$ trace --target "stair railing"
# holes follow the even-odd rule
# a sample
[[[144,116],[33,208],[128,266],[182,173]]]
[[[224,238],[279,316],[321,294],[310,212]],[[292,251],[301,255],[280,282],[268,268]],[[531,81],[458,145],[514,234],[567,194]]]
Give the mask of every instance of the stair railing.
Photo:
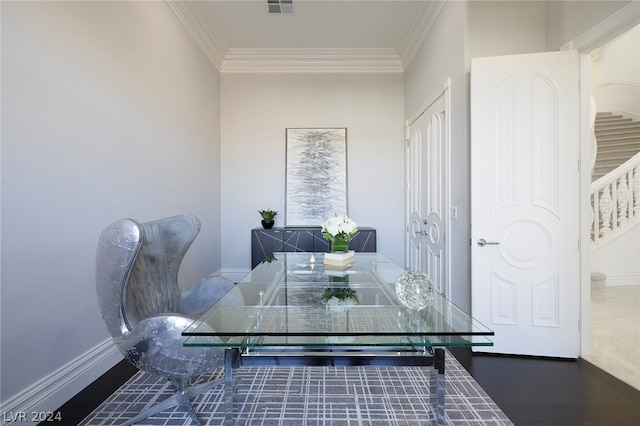
[[[592,211],[591,238],[593,243],[602,243],[613,238],[626,228],[636,223],[640,223],[640,152],[620,166],[595,181],[591,185],[591,205]]]

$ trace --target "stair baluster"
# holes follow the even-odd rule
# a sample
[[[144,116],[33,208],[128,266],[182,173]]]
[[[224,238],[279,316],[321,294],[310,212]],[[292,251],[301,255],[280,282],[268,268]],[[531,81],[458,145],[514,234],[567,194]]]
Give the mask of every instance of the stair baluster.
[[[636,166],[633,173],[633,183],[634,215],[635,219],[640,219],[640,166]]]
[[[607,184],[602,188],[599,203],[599,209],[601,224],[599,237],[603,238],[607,237],[611,232],[611,220],[612,210],[611,184]]]
[[[622,226],[628,223],[628,217],[627,212],[628,210],[629,200],[628,196],[629,194],[627,182],[627,174],[623,174],[618,180],[617,191],[618,218],[618,227]]]

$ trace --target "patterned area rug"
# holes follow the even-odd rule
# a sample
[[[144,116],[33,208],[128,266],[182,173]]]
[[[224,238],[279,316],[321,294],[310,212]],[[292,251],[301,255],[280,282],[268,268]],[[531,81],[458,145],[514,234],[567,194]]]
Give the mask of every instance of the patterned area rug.
[[[237,395],[235,401],[235,413],[238,425],[322,425],[327,426],[350,425],[425,425],[432,414],[428,388],[430,367],[251,367],[239,369],[237,373]],[[513,424],[451,354],[446,353],[445,425],[509,425]],[[105,425],[116,425],[134,417],[138,413],[173,394],[173,385],[161,378],[138,372],[82,422],[82,426]],[[224,416],[223,387],[219,386],[196,397],[193,403],[201,421],[207,425],[222,425]],[[146,420],[139,425],[193,425],[187,415],[172,408]],[[223,371],[218,370],[199,380],[204,381],[222,377]]]

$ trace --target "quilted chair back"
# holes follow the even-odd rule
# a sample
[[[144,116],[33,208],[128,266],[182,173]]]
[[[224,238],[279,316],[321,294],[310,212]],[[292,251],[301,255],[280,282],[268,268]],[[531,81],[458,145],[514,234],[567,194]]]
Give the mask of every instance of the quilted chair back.
[[[199,233],[201,225],[199,219],[192,215],[181,215],[140,224],[143,239],[142,245],[131,273],[124,300],[125,318],[130,329],[144,319],[156,315],[168,313],[177,313],[181,311],[181,292],[178,285],[178,274],[180,265],[187,251]]]
[[[108,226],[101,234],[98,241],[96,260],[96,287],[101,313],[110,334],[117,341],[130,332],[125,320],[125,313],[121,302],[124,297],[124,285],[129,279],[132,269],[142,245],[142,232],[138,224],[130,219],[122,219]]]

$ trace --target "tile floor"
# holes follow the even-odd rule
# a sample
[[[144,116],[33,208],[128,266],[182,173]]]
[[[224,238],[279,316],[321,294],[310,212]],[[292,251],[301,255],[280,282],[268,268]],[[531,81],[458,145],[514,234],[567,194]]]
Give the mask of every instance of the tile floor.
[[[592,351],[590,355],[582,357],[586,360],[640,391],[640,286],[635,285],[615,286],[592,287],[591,296]]]

